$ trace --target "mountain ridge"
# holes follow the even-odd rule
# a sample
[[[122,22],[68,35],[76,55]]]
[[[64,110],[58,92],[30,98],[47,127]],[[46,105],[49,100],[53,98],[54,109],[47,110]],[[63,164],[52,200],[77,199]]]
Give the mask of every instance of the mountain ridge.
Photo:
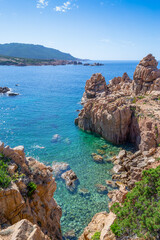
[[[78,58],[73,57],[71,54],[62,52],[58,50],[53,48],[49,48],[42,45],[29,44],[23,43],[7,43],[3,44],[0,44],[0,55],[12,57],[26,58],[33,59],[49,60],[53,59],[60,60],[75,60]]]

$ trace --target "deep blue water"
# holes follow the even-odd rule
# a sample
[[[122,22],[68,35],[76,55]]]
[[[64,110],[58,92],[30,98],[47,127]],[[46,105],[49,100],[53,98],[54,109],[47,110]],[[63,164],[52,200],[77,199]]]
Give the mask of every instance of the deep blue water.
[[[100,183],[105,185],[105,180],[111,179],[110,169],[113,167],[110,163],[101,164],[97,164],[92,160],[91,153],[96,152],[106,143],[102,138],[89,134],[85,133],[77,128],[74,124],[74,120],[78,114],[76,110],[81,108],[80,102],[84,89],[86,80],[90,78],[93,73],[100,72],[105,76],[107,82],[115,76],[122,76],[123,72],[127,72],[131,78],[138,62],[118,62],[107,61],[104,66],[97,67],[85,66],[74,66],[70,65],[66,66],[17,67],[11,66],[0,66],[0,86],[8,86],[21,95],[14,97],[9,97],[2,95],[0,98],[0,140],[13,147],[19,145],[24,145],[26,154],[32,156],[48,165],[52,165],[52,161],[67,162],[78,176],[80,183],[77,189],[84,188],[89,190],[91,196],[83,197],[78,192],[74,194],[69,193],[62,181],[57,181],[57,190],[55,194],[55,198],[63,210],[62,225],[63,233],[73,229],[75,230],[77,236],[80,235],[86,225],[88,224],[95,213],[108,210],[108,200],[107,195],[99,194],[96,190],[95,185]],[[107,156],[110,157],[112,153],[117,154],[120,148],[107,142],[108,147],[106,151]],[[51,141],[53,134],[59,134],[61,137],[61,141],[57,143],[52,143]],[[40,149],[39,146],[44,147],[44,149]],[[14,84],[19,84],[18,88]]]

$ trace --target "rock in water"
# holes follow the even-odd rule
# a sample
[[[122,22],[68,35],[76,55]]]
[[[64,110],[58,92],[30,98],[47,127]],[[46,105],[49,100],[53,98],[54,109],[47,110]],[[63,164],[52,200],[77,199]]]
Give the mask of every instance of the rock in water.
[[[10,92],[9,91],[8,96],[16,96],[20,94],[18,93]]]
[[[62,179],[64,179],[66,184],[67,189],[71,192],[74,192],[77,188],[77,186],[79,182],[77,177],[75,173],[71,170],[70,170],[68,171],[67,171],[61,175]]]
[[[64,162],[53,162],[52,166],[53,172],[54,177],[56,178],[61,177],[61,175],[65,172],[70,169],[70,168],[69,164],[68,164]]]
[[[0,93],[4,93],[2,94],[9,92],[11,90],[7,87],[0,87]]]
[[[96,184],[95,186],[98,193],[103,194],[107,194],[108,192],[108,188],[105,186],[101,184]]]
[[[52,143],[56,143],[60,141],[61,141],[61,136],[57,134],[56,134],[54,135],[53,136],[51,141]]]

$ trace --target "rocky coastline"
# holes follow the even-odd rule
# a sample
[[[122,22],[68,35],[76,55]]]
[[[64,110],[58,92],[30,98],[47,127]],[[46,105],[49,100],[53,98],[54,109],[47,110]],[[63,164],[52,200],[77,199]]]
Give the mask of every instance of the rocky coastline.
[[[114,77],[107,86],[104,77],[100,74],[93,74],[91,78],[86,82],[85,91],[82,98],[83,109],[81,111],[77,119],[75,119],[75,124],[84,131],[95,132],[114,144],[118,144],[130,142],[134,144],[137,149],[134,153],[123,150],[116,156],[115,156],[110,159],[114,165],[112,172],[112,181],[106,182],[113,187],[113,189],[115,185],[119,188],[108,193],[110,200],[109,206],[110,212],[97,213],[93,218],[89,225],[85,229],[79,240],[91,240],[95,236],[99,236],[95,239],[105,240],[128,239],[144,239],[136,237],[132,238],[128,236],[117,238],[112,232],[110,228],[117,216],[111,211],[111,206],[116,202],[121,204],[125,201],[127,193],[134,188],[136,182],[141,180],[143,170],[154,169],[160,165],[160,111],[160,69],[157,68],[158,63],[151,54],[142,59],[136,68],[132,81],[125,72],[122,77]]]
[[[61,240],[62,236],[60,223],[60,219],[62,214],[61,208],[57,204],[53,197],[56,187],[56,183],[52,173],[52,167],[47,167],[33,158],[25,156],[24,150],[24,146],[19,146],[12,149],[8,146],[4,146],[4,143],[0,143],[0,162],[1,160],[0,177],[0,239],[7,240],[11,239],[18,240],[18,239],[47,240],[51,239],[56,240]]]
[[[13,66],[50,66],[67,65],[75,65],[92,66],[101,66],[104,64],[100,63],[87,63],[77,60],[63,60],[49,59],[51,60],[34,59],[20,58],[16,57],[0,56],[0,65]]]

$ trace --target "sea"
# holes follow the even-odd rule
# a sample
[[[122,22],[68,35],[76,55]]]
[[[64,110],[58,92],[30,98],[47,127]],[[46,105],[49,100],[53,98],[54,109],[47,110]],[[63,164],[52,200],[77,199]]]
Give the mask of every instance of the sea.
[[[93,73],[102,73],[108,83],[112,78],[120,76],[126,71],[132,79],[135,68],[138,63],[137,61],[102,61],[103,66],[88,66],[76,65],[54,66],[29,66],[25,67],[7,66],[0,66],[0,86],[6,86],[21,95],[13,97],[5,95],[0,95],[0,140],[12,147],[24,144],[26,156],[31,156],[42,162],[48,166],[52,166],[53,162],[63,162],[68,163],[79,179],[79,184],[76,192],[72,193],[67,189],[62,179],[57,179],[57,188],[54,197],[62,209],[62,214],[61,223],[63,235],[70,233],[75,234],[75,240],[79,237],[92,218],[97,212],[108,211],[108,205],[109,199],[106,193],[103,194],[97,191],[97,183],[106,186],[106,180],[111,180],[112,172],[112,163],[107,161],[101,165],[93,161],[91,154],[99,152],[104,145],[108,145],[104,152],[108,159],[112,156],[117,154],[123,146],[117,146],[105,141],[104,139],[97,135],[85,132],[81,130],[74,124],[74,120],[78,115],[78,110],[82,109],[80,102],[83,94],[86,81],[90,78]],[[59,135],[58,141],[51,141],[55,134]],[[128,143],[128,149],[133,151],[133,147]],[[87,191],[89,194],[81,194],[81,191]]]

